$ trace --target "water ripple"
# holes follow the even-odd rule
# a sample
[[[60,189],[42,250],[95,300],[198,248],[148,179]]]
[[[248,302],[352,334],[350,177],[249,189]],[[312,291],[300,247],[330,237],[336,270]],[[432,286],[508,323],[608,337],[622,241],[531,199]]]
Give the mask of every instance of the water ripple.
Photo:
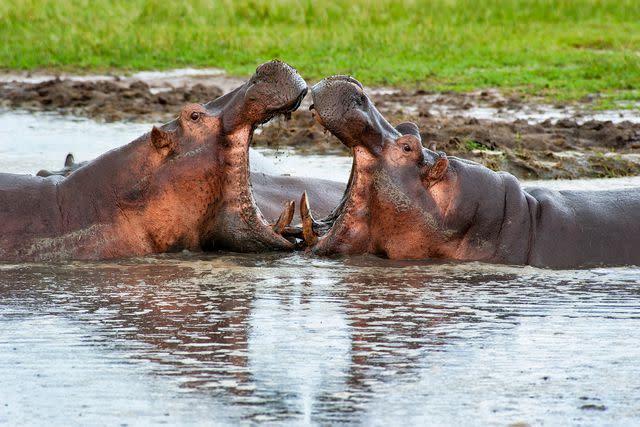
[[[186,254],[107,263],[74,263],[67,265],[0,265],[0,385],[7,411],[0,413],[0,423],[27,424],[37,413],[50,423],[79,424],[129,422],[144,417],[147,421],[191,424],[210,417],[215,406],[215,423],[260,422],[387,424],[401,416],[410,424],[495,424],[526,423],[633,424],[640,414],[640,269],[632,268],[556,271],[475,263],[393,262],[364,256],[341,260],[311,258],[303,254],[284,255]],[[61,414],[81,414],[63,420]]]

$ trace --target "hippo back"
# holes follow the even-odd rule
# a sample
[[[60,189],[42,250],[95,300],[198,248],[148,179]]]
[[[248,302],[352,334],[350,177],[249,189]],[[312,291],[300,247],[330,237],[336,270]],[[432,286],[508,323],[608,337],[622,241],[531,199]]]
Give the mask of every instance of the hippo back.
[[[11,244],[11,239],[19,239],[23,236],[38,234],[51,234],[60,228],[61,216],[57,201],[57,184],[62,177],[41,178],[28,175],[23,175],[0,173],[0,239],[4,243],[1,247],[10,247],[15,245]]]
[[[527,190],[538,202],[534,214],[534,239],[531,251],[530,264],[535,265],[560,268],[581,266],[640,264],[640,188],[608,191],[559,191],[537,188]]]

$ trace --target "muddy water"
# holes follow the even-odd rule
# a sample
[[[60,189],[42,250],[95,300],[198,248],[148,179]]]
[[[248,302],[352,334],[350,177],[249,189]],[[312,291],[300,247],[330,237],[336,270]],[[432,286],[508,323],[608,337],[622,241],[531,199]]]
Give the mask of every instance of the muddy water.
[[[402,263],[366,257],[347,259],[314,259],[301,254],[238,255],[234,254],[181,254],[107,263],[75,263],[55,265],[0,265],[0,425],[137,425],[141,424],[220,425],[257,422],[300,425],[348,423],[370,425],[485,425],[531,424],[637,425],[640,413],[640,267],[558,271],[478,264]],[[58,168],[69,150],[83,161],[131,140],[148,130],[147,125],[103,124],[48,115],[0,112],[0,170],[27,174],[44,167]],[[328,156],[298,157],[286,152],[264,151],[274,171],[345,179],[350,159]],[[638,178],[614,181],[572,181],[569,185],[585,189],[638,186]]]
[[[202,257],[160,257],[119,263],[0,266],[0,423],[91,424],[153,423],[186,424],[234,424],[240,421],[286,421],[293,424],[353,422],[368,425],[390,425],[402,418],[407,425],[505,425],[516,422],[533,424],[634,425],[640,418],[640,268],[558,272],[475,264],[402,264],[374,259],[326,260],[310,259],[302,255],[217,255]]]

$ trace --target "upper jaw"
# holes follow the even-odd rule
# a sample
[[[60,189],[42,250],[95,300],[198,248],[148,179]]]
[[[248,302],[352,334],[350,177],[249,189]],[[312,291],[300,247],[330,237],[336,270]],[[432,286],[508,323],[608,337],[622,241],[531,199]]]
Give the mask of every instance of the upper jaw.
[[[322,80],[316,84],[311,89],[312,103],[311,107],[315,120],[323,127],[329,131],[339,139],[344,144],[350,148],[354,145],[349,134],[354,131],[346,132],[344,130],[350,130],[363,125],[365,120],[364,113],[360,114],[356,110],[358,107],[352,97],[353,93],[358,92],[363,93],[361,87],[355,83],[354,79],[343,76],[333,76]]]
[[[288,100],[281,104],[277,106],[273,107],[270,106],[265,109],[265,116],[260,123],[264,123],[268,121],[278,114],[285,114],[290,113],[298,109],[308,91],[308,88],[305,83],[303,87],[301,86],[297,88],[297,95],[292,99]]]
[[[307,84],[294,68],[283,62],[277,61],[270,61],[258,67],[255,73],[247,82],[225,95],[204,105],[209,113],[222,119],[225,132],[230,133],[244,126],[255,126],[268,121],[276,115],[288,113],[298,108],[308,89]]]
[[[245,101],[248,103],[256,101],[263,106],[262,117],[258,118],[258,122],[263,122],[267,121],[275,115],[288,113],[297,109],[308,91],[308,87],[305,81],[297,72],[294,68],[283,62],[275,60],[261,65],[256,70],[256,72],[247,84],[245,95]]]
[[[311,92],[313,105],[309,108],[314,109],[314,115],[317,122],[334,135],[345,145],[350,148],[362,146],[375,155],[380,153],[386,140],[396,138],[401,135],[396,129],[392,127],[378,111],[365,93],[361,84],[356,80],[347,76],[332,76],[321,81],[312,87]]]

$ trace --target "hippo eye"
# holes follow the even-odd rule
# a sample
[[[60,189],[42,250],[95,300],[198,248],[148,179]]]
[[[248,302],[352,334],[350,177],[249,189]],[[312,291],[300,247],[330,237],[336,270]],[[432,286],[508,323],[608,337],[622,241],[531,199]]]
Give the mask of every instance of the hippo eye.
[[[411,147],[409,145],[405,144],[403,146],[403,151],[408,152],[410,152],[411,151]]]
[[[192,121],[197,121],[200,117],[201,114],[199,112],[195,112],[195,111],[191,113],[190,117]]]

